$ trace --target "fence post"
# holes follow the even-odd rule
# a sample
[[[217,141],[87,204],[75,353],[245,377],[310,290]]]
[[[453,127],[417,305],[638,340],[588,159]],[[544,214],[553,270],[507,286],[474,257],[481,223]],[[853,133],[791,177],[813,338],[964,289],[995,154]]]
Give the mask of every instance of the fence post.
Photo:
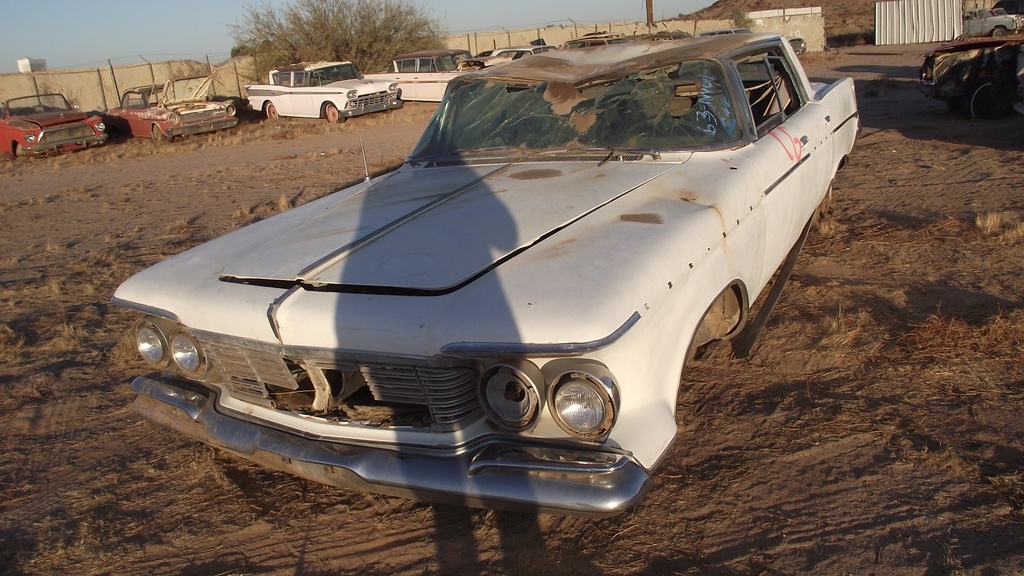
[[[106,100],[105,91],[102,79],[101,68],[96,68],[97,74],[98,84],[102,103],[104,111],[110,108],[109,107]]]
[[[155,72],[152,63],[150,62],[140,55],[139,54],[139,58],[143,60],[148,65],[151,77],[151,81],[150,84],[154,85],[156,84],[155,77]]]
[[[237,65],[237,60],[232,60],[234,72],[236,83],[236,87],[239,98],[242,98],[242,92],[241,87]]]
[[[208,55],[205,55],[206,62],[208,69],[208,74],[212,75],[213,74],[213,70]]]
[[[35,73],[32,73],[32,77],[35,95],[39,97],[39,90],[36,75]]]
[[[115,95],[116,98],[120,99],[120,92],[117,84],[116,75],[114,69],[110,60],[108,58],[108,65],[110,72],[113,84]]]

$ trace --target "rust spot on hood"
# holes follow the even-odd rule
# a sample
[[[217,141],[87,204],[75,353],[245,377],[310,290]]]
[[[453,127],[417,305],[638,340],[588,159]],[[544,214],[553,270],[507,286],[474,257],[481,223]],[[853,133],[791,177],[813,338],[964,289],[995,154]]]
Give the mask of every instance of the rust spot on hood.
[[[553,169],[546,168],[544,169],[531,169],[509,174],[508,177],[513,179],[522,180],[532,180],[549,178],[553,178],[561,175],[561,171]]]
[[[663,220],[660,214],[652,213],[638,213],[636,214],[624,214],[619,217],[622,221],[652,224],[663,224]]]

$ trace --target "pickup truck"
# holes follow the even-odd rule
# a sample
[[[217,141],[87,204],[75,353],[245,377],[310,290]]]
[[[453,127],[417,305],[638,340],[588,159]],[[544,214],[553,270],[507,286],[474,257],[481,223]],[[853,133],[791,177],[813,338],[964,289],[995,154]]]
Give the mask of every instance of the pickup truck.
[[[968,10],[964,13],[963,30],[963,35],[967,37],[982,36],[1001,37],[1020,31],[1021,23],[1017,16],[1011,15],[1000,9],[975,8]]]
[[[135,275],[117,289],[113,302],[139,312],[133,338],[149,369],[132,382],[141,416],[257,463],[331,485],[435,502],[590,516],[614,515],[638,503],[689,415],[675,411],[687,364],[717,343],[729,341],[733,355],[746,357],[795,264],[806,234],[831,201],[832,182],[854,145],[860,122],[852,79],[810,83],[789,43],[779,35],[736,34],[677,41],[649,42],[552,51],[457,77],[403,166],[186,251]]]

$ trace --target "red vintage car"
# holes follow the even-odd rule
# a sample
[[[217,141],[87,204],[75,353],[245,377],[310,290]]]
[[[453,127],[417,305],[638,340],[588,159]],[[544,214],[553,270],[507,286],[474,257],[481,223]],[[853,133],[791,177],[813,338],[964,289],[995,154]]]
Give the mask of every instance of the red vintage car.
[[[5,152],[13,156],[54,153],[83,148],[104,143],[108,137],[101,117],[84,113],[71,106],[62,94],[42,94],[11,99],[0,103],[0,144]]]
[[[129,89],[122,96],[119,107],[107,110],[105,117],[112,133],[151,138],[160,141],[187,135],[210,132],[233,127],[238,123],[235,106],[227,102],[209,101],[208,96],[212,76],[173,79],[162,85],[152,85]]]

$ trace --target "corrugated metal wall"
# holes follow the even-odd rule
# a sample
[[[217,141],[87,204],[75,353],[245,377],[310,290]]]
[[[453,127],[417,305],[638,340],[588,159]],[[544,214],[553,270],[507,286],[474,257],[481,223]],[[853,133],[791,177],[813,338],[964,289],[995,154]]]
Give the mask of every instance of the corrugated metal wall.
[[[875,45],[906,44],[948,41],[960,36],[963,28],[961,0],[897,0],[875,3]]]

